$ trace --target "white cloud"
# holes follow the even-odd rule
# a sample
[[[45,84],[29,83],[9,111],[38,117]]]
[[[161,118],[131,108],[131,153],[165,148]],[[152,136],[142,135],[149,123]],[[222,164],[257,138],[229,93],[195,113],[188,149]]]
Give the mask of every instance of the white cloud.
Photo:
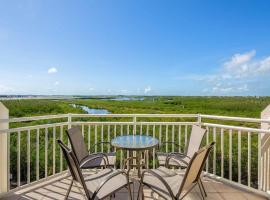
[[[52,67],[48,69],[48,74],[58,73],[56,72],[58,72],[57,68],[53,67]]]
[[[55,87],[56,86],[60,84],[60,83],[61,82],[57,81],[55,82],[54,83]]]
[[[96,89],[92,87],[91,88],[90,86],[89,91],[94,91]]]
[[[203,90],[205,91],[203,92],[211,92],[217,94],[229,94],[233,93],[237,94],[241,92],[244,92],[249,91],[248,85],[246,84],[240,86],[236,84],[237,85],[227,84],[221,84],[219,83],[215,85],[212,89],[212,91],[208,90],[207,88]]]
[[[257,51],[253,50],[252,51],[241,54],[238,53],[233,55],[230,60],[224,63],[224,67],[229,70],[242,65],[245,63],[247,63],[249,61],[255,56],[256,52]]]
[[[237,53],[228,59],[218,68],[217,73],[209,74],[197,74],[189,75],[179,79],[184,80],[188,80],[199,81],[208,86],[201,90],[204,93],[208,93],[212,92],[225,94],[223,93],[233,94],[233,93],[241,95],[245,92],[250,91],[250,88],[256,88],[255,84],[257,84],[255,80],[263,81],[268,79],[270,75],[270,56],[265,57],[257,59],[255,58],[256,54],[256,50],[252,50],[244,53]]]
[[[147,94],[152,90],[151,86],[147,86],[144,90],[144,93]]]
[[[241,54],[236,54],[231,57],[229,61],[225,62],[223,65],[223,72],[226,74],[231,76],[235,78],[248,77],[252,77],[262,75],[266,73],[270,73],[270,56],[265,58],[259,59],[257,60],[253,59],[256,54],[256,50],[252,50],[252,51]]]

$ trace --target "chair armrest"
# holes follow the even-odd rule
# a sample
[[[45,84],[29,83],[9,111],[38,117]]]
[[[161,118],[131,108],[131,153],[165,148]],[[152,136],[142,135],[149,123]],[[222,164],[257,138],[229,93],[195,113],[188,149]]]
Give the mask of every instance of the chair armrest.
[[[181,158],[187,158],[191,159],[192,158],[187,155],[188,154],[177,152],[172,152],[167,155],[169,156],[173,156],[177,157],[177,156]]]
[[[90,152],[88,153],[94,152],[95,148],[95,146],[102,145],[100,144],[105,144],[110,145],[110,150],[112,150],[111,147],[111,143],[106,141],[101,141],[103,142],[98,142],[93,145],[88,151]]]
[[[102,181],[96,190],[93,194],[92,198],[94,199],[97,194],[102,188],[105,184],[106,183],[111,179],[116,176],[120,174],[124,174],[126,176],[127,180],[127,184],[129,184],[129,180],[126,172],[125,172],[121,170],[122,171],[117,171],[117,172],[110,175],[104,180]]]
[[[171,152],[173,153],[169,153],[166,158],[165,165],[167,168],[169,165],[169,163],[171,159],[175,160],[177,162],[179,161],[187,165],[188,165],[188,162],[185,161],[184,158],[188,158],[190,160],[191,158],[185,154],[176,152]]]
[[[170,186],[168,184],[164,179],[164,178],[155,172],[151,170],[146,170],[142,172],[141,179],[141,183],[143,183],[143,181],[145,173],[148,173],[152,175],[157,178],[157,179],[161,181],[161,183],[165,186],[169,193],[172,198],[175,197]]]
[[[86,163],[90,161],[95,160],[101,158],[104,160],[105,167],[107,167],[107,163],[106,159],[105,159],[103,154],[95,154],[95,156],[94,157],[90,157],[84,161],[85,162],[80,163],[80,168]]]

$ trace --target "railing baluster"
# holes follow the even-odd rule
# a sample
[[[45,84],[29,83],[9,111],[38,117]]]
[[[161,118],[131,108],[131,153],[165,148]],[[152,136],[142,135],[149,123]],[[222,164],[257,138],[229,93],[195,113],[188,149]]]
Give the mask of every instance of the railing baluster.
[[[122,170],[123,164],[122,166],[123,162],[123,151],[121,148],[120,155],[120,166]],[[120,130],[120,134],[122,137],[123,133],[123,126],[121,123]]]
[[[187,148],[187,139],[188,135],[187,137],[188,133],[187,135],[188,132],[187,129],[188,129],[187,125],[185,125],[185,151]]]
[[[241,183],[241,131],[238,131],[238,183]]]
[[[21,152],[20,145],[21,141],[20,140],[21,133],[22,132],[18,131],[17,140],[17,182],[18,188],[21,184],[21,170],[20,165],[21,167],[20,161],[20,157],[21,153],[19,152]]]
[[[221,132],[221,176],[223,179],[224,175],[224,129],[222,128],[220,132]]]
[[[63,157],[62,150],[60,148],[61,148],[59,145],[60,152],[60,172],[64,171],[63,170]],[[60,128],[60,140],[63,141],[63,125],[61,125]]]
[[[107,130],[107,141],[110,142],[111,141],[110,130],[110,125],[108,125]],[[107,148],[107,149],[108,154],[110,150],[110,146],[108,143]]]
[[[101,128],[101,142],[105,142],[104,141],[104,136],[103,131],[104,133],[104,127],[102,123]],[[103,143],[101,145],[101,152],[103,152]]]
[[[95,144],[97,143],[97,125],[95,125]],[[96,154],[97,152],[97,145],[95,145],[95,152]]]
[[[161,145],[162,141],[162,125],[160,125],[159,130],[159,145]]]
[[[116,125],[114,125],[114,138],[116,138],[116,135],[117,129]],[[116,151],[116,147],[114,147],[114,151]]]
[[[257,174],[258,184],[258,189],[261,190],[262,190],[262,175],[261,166],[262,168],[261,163],[262,165],[261,161],[262,163],[261,154],[261,135],[262,134],[258,133],[258,138],[257,136],[258,144],[258,150],[257,155],[258,159],[257,163],[258,161],[258,174],[257,172],[258,176]]]
[[[248,175],[248,185],[250,188],[251,184],[251,134],[252,133],[248,132],[248,167],[247,171]]]
[[[149,150],[146,150],[146,158],[147,164],[146,165],[148,170],[149,168]],[[147,123],[146,135],[149,136],[149,126]]]
[[[232,180],[232,129],[230,129],[229,132],[229,179]]]
[[[155,148],[153,148],[153,170],[155,167],[156,157],[155,152]],[[153,125],[153,138],[155,138],[155,125]]]
[[[172,127],[172,142],[175,142],[175,138],[174,131],[175,128],[173,124]],[[172,145],[172,152],[174,152],[174,149],[175,145],[173,143]]]
[[[213,149],[214,154],[213,157],[213,174],[216,175],[216,144]],[[216,127],[214,127],[213,130],[213,139],[215,143],[216,141]]]
[[[127,133],[125,134],[129,135],[129,125],[127,125]],[[127,158],[130,156],[129,153],[128,149],[127,152]]]
[[[88,150],[90,150],[91,146],[90,147],[91,143],[91,127],[92,126],[88,125]]]
[[[181,134],[182,136],[181,131],[181,125],[179,125],[178,128],[178,135],[179,139],[178,137],[179,141],[178,139],[179,147],[178,151],[181,152]]]
[[[84,124],[80,125],[82,126],[82,133],[83,137],[85,137],[84,128]]]
[[[140,126],[140,135],[142,135],[142,123]]]
[[[54,125],[53,130],[53,176],[55,173],[55,147],[56,133],[56,128]]]
[[[31,148],[30,150],[31,146],[30,148],[31,143],[30,136],[30,130],[28,130],[27,135],[27,183],[30,183],[30,173],[31,171],[30,167],[30,163],[31,161],[30,162],[31,150],[30,152]]]
[[[39,129],[37,129],[36,138],[36,180],[39,180]]]
[[[45,178],[47,178],[48,168],[48,128],[45,128]]]
[[[168,125],[166,125],[166,134],[165,132],[166,136],[165,135],[166,138],[166,142],[168,142]],[[166,152],[168,152],[168,143],[166,143]]]
[[[207,125],[206,130],[206,145],[210,144],[209,143],[209,128]],[[209,159],[207,156],[206,165],[206,171],[208,174],[209,170]]]

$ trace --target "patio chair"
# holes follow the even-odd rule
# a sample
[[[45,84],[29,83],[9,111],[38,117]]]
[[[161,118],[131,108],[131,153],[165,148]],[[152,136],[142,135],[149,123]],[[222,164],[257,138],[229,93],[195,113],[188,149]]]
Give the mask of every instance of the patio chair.
[[[142,174],[139,190],[139,194],[137,199],[139,200],[140,193],[142,194],[142,198],[144,199],[143,192],[143,187],[146,186],[148,187],[165,199],[179,200],[184,198],[194,187],[198,185],[201,194],[201,198],[204,199],[202,184],[200,177],[207,158],[209,154],[215,143],[213,142],[207,146],[202,148],[197,152],[195,152],[188,165],[183,176],[163,166],[156,169],[150,170],[145,170]]]
[[[105,153],[101,152],[95,153],[91,153],[91,151],[88,151],[83,138],[81,130],[78,126],[76,126],[71,128],[66,131],[73,151],[76,157],[79,164],[80,168],[85,169],[101,167],[107,167],[107,166],[111,167],[115,165],[116,159],[116,153],[114,152]],[[93,148],[95,145],[106,144],[110,145],[110,143],[108,142],[101,142],[94,144]],[[103,155],[105,159],[105,161],[100,156],[96,159],[92,159],[92,158],[98,156],[96,155]]]
[[[159,165],[169,167],[169,166],[186,168],[191,158],[194,154],[195,152],[199,150],[202,140],[206,132],[206,129],[204,129],[196,125],[194,125],[193,124],[189,142],[185,153],[175,152],[171,152],[169,153],[160,151],[156,153]],[[165,141],[160,147],[161,150],[165,145],[170,144],[175,145],[176,148],[179,148],[179,145],[173,141],[171,142]],[[170,162],[166,162],[166,158],[167,159],[169,155],[174,155],[172,160],[170,158]]]
[[[127,188],[130,199],[132,199],[130,185],[131,183],[127,175],[124,171],[121,171],[111,168],[102,169],[102,170],[95,174],[90,175],[86,173],[82,173],[82,172],[78,163],[76,157],[72,151],[60,140],[58,140],[58,144],[59,144],[62,150],[64,156],[68,165],[72,180],[69,187],[64,200],[68,199],[71,190],[74,183],[79,183],[82,187],[88,200],[99,200],[104,199],[113,195],[118,191],[123,188]],[[101,155],[97,155],[97,157],[99,156]]]

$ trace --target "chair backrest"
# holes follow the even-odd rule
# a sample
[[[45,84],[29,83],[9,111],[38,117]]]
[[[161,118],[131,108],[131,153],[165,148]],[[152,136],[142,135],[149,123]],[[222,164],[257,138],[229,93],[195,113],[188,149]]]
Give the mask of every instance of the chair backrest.
[[[194,153],[198,151],[200,148],[202,141],[203,138],[206,132],[206,129],[204,129],[196,125],[193,125],[192,128],[191,134],[186,153],[188,157],[193,157]]]
[[[82,185],[85,192],[88,198],[89,199],[90,199],[90,195],[86,186],[81,170],[79,166],[79,164],[74,154],[61,140],[57,140],[62,150],[64,156],[69,168],[71,174],[73,179],[74,180],[78,182]]]
[[[195,152],[191,160],[190,161],[185,173],[183,180],[180,187],[179,191],[177,195],[178,197],[180,196],[182,191],[187,189],[191,187],[193,183],[197,182],[200,176],[205,164],[207,158],[211,150],[215,144],[215,142],[210,143],[212,144],[206,146],[202,148],[197,152]]]
[[[89,155],[87,148],[85,144],[84,139],[82,135],[81,129],[77,126],[71,128],[66,131],[71,144],[72,150],[74,153],[79,163],[87,156]]]

